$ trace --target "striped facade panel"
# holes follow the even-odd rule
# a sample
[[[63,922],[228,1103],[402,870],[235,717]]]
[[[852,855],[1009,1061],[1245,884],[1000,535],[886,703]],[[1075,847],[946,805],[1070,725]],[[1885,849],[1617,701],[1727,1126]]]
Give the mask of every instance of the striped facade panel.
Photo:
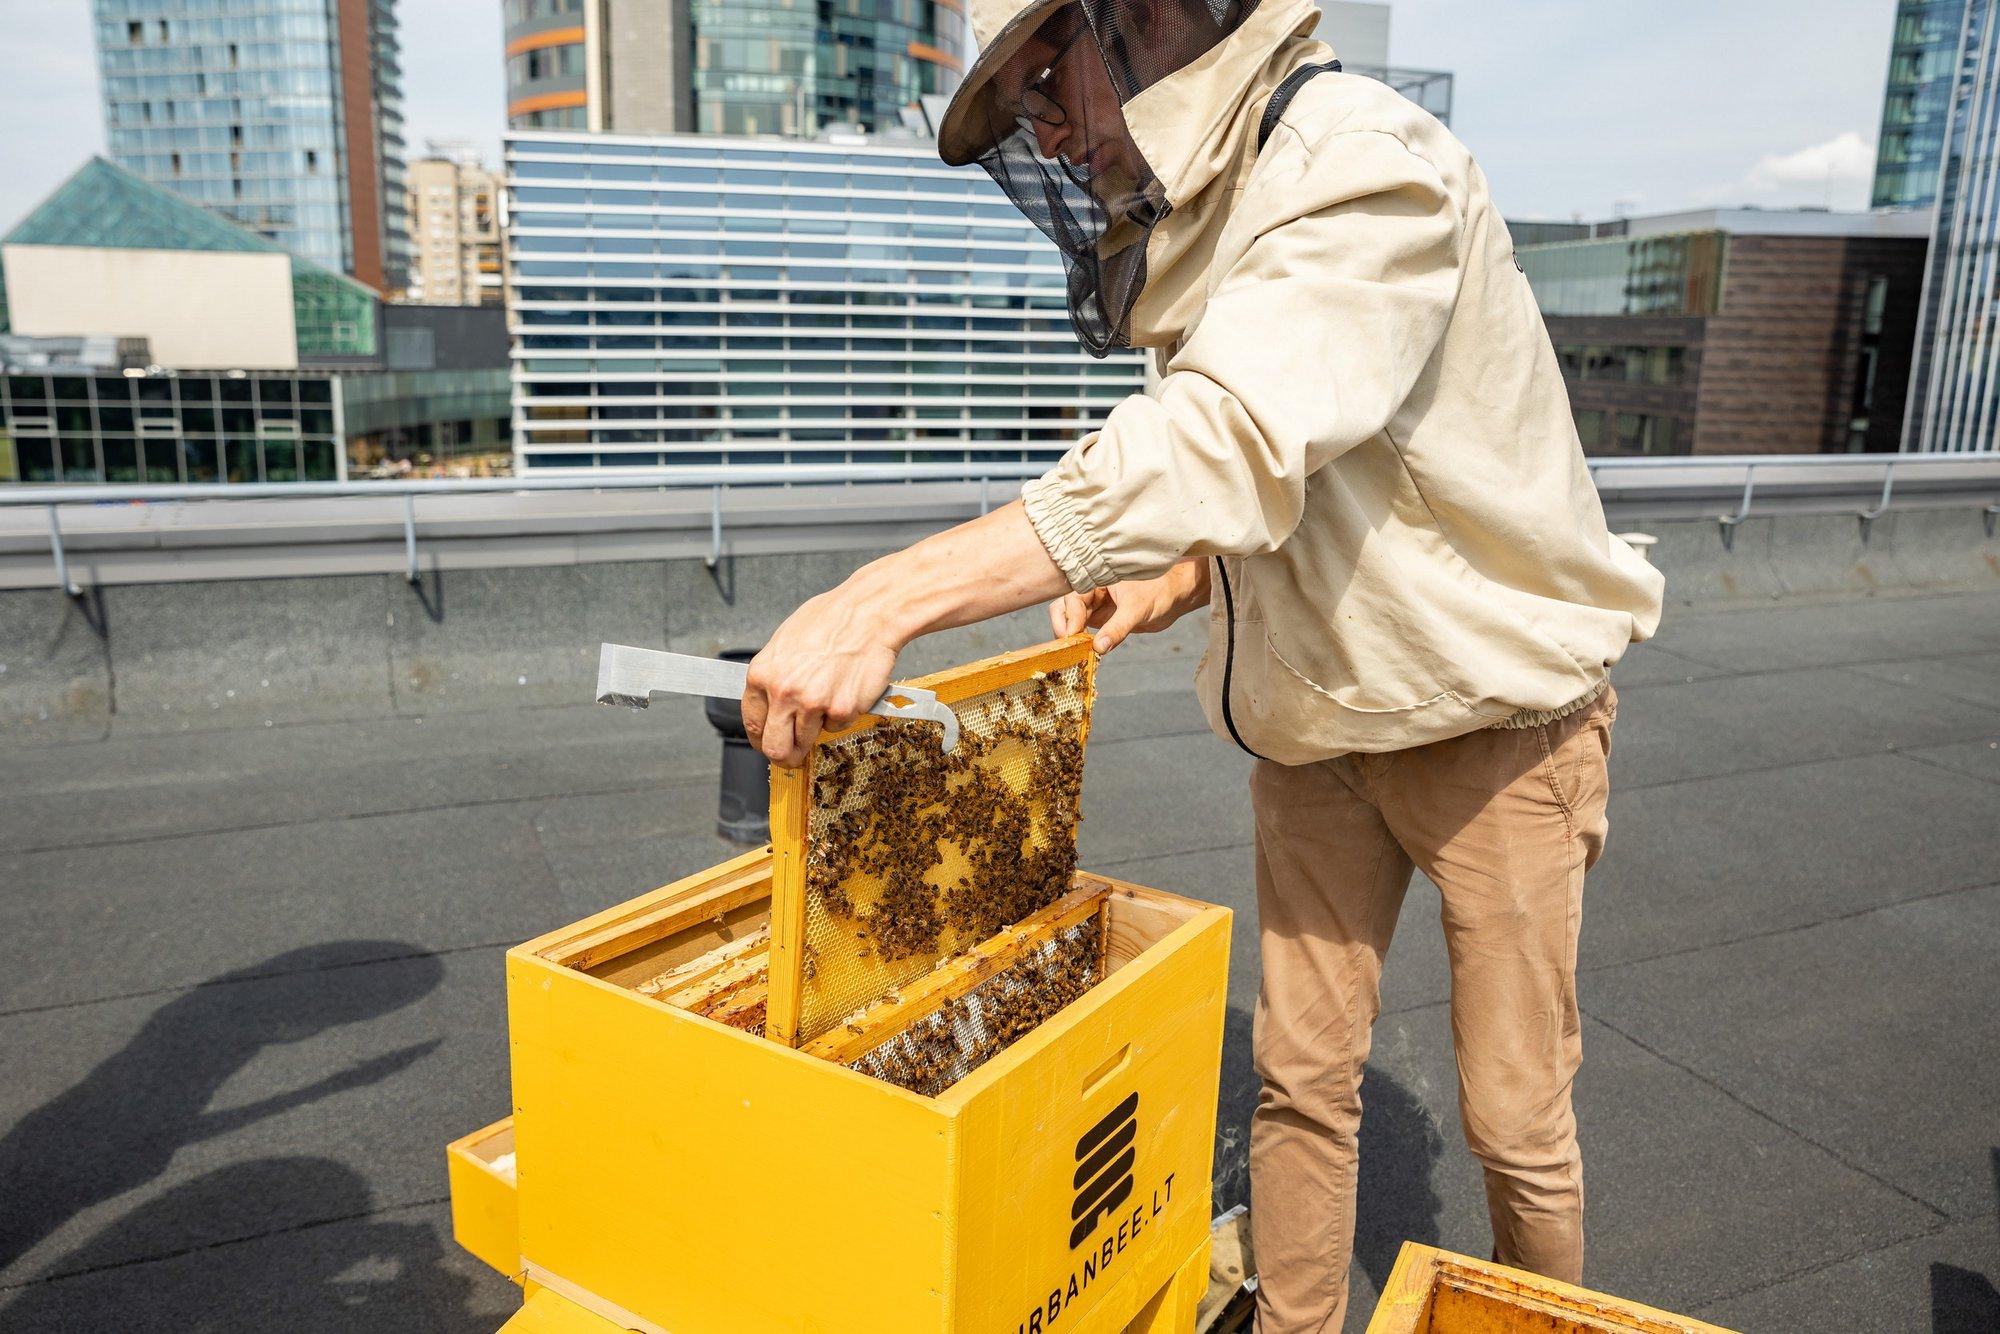
[[[931,144],[784,142],[703,135],[645,138],[537,133],[510,135],[507,146],[514,432],[519,471],[605,469],[653,471],[738,464],[965,463],[1052,461],[1124,397],[1144,388],[1143,360],[1133,351],[1096,361],[1078,346],[1069,324],[1060,256],[979,169],[944,167]]]

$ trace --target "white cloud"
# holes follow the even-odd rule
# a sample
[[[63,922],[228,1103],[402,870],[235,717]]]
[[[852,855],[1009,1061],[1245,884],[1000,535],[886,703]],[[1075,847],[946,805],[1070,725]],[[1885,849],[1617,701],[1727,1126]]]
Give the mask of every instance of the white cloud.
[[[1751,205],[1769,208],[1823,207],[1838,210],[1860,210],[1868,208],[1873,178],[1875,149],[1861,134],[1850,130],[1818,143],[1789,152],[1767,153],[1738,178],[1699,189],[1694,196],[1700,205],[1728,207]]]
[[[1875,162],[1875,147],[1851,130],[1824,142],[1788,153],[1766,155],[1745,175],[1744,184],[1754,190],[1768,192],[1798,189],[1864,185],[1872,181]]]

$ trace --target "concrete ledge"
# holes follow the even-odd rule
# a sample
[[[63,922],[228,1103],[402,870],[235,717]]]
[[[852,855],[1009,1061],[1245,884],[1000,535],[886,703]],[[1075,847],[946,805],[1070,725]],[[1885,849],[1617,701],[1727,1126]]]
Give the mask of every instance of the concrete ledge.
[[[2000,541],[1987,535],[1979,509],[1893,511],[1864,526],[1858,515],[1800,515],[1754,518],[1737,525],[1725,546],[1722,526],[1712,519],[1650,523],[1638,527],[1660,539],[1649,554],[1667,576],[1667,598],[1672,604],[1701,605],[1905,591],[1978,589],[2000,586]]]
[[[59,745],[120,731],[207,730],[326,718],[582,702],[591,698],[598,643],[611,639],[705,654],[762,643],[785,613],[881,553],[872,547],[730,556],[711,571],[700,558],[576,560],[499,568],[429,567],[416,587],[396,573],[152,583],[93,588],[79,601],[46,589],[0,590],[0,739]],[[1658,538],[1651,557],[1665,571],[1671,604],[1698,605],[2000,587],[2000,542],[1987,536],[1976,508],[1885,514],[1866,534],[1854,515],[1756,518],[1737,526],[1729,547],[1713,518],[1639,525]],[[994,623],[935,635],[912,645],[903,666],[913,674],[1039,639],[1048,633],[1045,613],[1037,607]],[[1193,665],[1184,655],[1154,665],[1180,679]],[[1147,652],[1125,653],[1135,671]]]

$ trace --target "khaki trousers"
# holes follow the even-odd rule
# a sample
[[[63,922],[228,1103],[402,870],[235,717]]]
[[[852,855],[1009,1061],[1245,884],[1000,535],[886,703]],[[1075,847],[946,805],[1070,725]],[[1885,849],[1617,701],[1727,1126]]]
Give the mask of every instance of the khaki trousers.
[[[1468,1146],[1482,1164],[1497,1260],[1572,1283],[1581,1280],[1583,1193],[1570,1089],[1582,1056],[1575,976],[1583,881],[1606,837],[1607,759],[1617,699],[1610,689],[1568,718],[1529,729],[1494,728],[1398,753],[1355,755],[1295,768],[1259,761],[1252,776],[1263,975],[1253,1043],[1262,1089],[1251,1134],[1252,1216],[1260,1275],[1259,1334],[1341,1329],[1354,1231],[1361,1079],[1379,1006],[1380,971],[1414,865],[1438,884],[1451,971],[1451,1013],[1462,1120]]]

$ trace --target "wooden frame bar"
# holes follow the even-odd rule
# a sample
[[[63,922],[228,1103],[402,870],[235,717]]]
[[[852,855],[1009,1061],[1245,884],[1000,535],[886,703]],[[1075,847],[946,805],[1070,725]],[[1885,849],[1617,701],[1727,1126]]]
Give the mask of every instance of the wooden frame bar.
[[[1720,1327],[1519,1270],[1407,1241],[1403,1246],[1367,1329],[1369,1334],[1485,1334],[1489,1331],[1536,1331],[1551,1334],[1731,1334]]]
[[[1103,912],[1108,889],[1101,884],[1085,884],[1017,925],[1006,928],[977,947],[941,965],[911,988],[895,995],[799,1049],[806,1053],[846,1065],[909,1029],[914,1024],[1018,962],[1066,930]]]

